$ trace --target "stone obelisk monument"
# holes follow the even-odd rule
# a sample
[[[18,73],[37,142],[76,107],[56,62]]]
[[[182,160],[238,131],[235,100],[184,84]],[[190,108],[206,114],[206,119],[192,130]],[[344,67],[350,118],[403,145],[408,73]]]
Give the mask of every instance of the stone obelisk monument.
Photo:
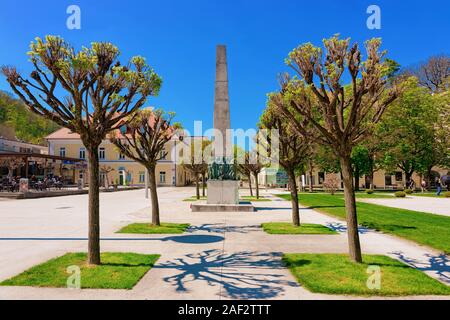
[[[213,160],[208,166],[207,199],[207,203],[192,203],[191,208],[192,212],[203,212],[246,211],[254,211],[254,207],[249,203],[239,203],[239,182],[236,175],[236,168],[233,159],[233,154],[232,137],[230,129],[230,114],[228,84],[228,77],[226,51],[225,45],[218,45],[216,49],[216,73],[214,103],[214,125],[213,150],[214,148]]]
[[[230,131],[230,115],[228,85],[228,78],[226,48],[224,45],[218,45],[216,49],[216,73],[214,103],[214,163],[210,164],[208,182],[208,191],[207,204],[238,204],[239,200],[238,187],[239,183],[236,178],[235,167],[233,163],[232,154],[231,136]]]
[[[215,84],[214,107],[214,119],[213,124],[215,129],[221,133],[222,138],[214,136],[215,150],[215,157],[231,156],[227,152],[227,147],[231,149],[230,139],[227,135],[227,129],[230,129],[229,93],[228,88],[228,73],[227,68],[226,47],[223,45],[218,45],[216,49],[216,73]]]

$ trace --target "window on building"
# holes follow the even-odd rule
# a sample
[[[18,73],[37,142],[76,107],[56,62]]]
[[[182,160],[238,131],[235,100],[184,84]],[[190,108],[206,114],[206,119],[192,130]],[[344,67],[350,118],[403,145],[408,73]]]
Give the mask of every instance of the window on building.
[[[323,184],[323,183],[325,179],[325,173],[323,172],[319,172],[318,175],[318,182],[319,184]]]
[[[119,160],[124,160],[125,159],[125,155],[121,153],[119,153]]]
[[[392,176],[390,175],[385,175],[385,186],[391,186],[392,184]]]
[[[99,159],[105,159],[105,148],[101,147],[99,150]]]
[[[65,157],[66,155],[66,149],[65,147],[61,147],[59,150],[59,156],[61,157]]]
[[[159,173],[160,183],[165,183],[166,181],[166,172],[161,172]]]
[[[166,160],[167,155],[165,150],[164,149],[160,151],[160,159],[162,160]]]
[[[120,130],[121,134],[125,135],[127,132],[127,126],[126,125],[122,125],[120,128]]]
[[[145,181],[145,172],[141,172],[143,171],[139,172],[139,183],[144,183]]]
[[[403,181],[403,173],[400,171],[399,171],[395,173],[395,179],[398,183],[399,182]]]
[[[82,159],[86,159],[86,152],[84,147],[83,147],[79,149],[79,158]]]

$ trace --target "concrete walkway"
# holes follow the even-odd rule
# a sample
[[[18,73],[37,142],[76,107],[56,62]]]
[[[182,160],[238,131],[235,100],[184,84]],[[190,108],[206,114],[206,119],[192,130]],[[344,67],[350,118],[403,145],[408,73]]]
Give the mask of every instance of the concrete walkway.
[[[450,216],[450,198],[445,198],[442,196],[439,198],[428,197],[414,196],[408,196],[405,198],[397,198],[393,197],[392,199],[388,198],[358,199],[358,201],[362,201],[376,204],[410,210],[430,213],[448,216]]]
[[[190,203],[181,201],[195,193],[193,188],[159,188],[163,222],[189,222],[193,226],[186,235],[121,235],[113,233],[130,222],[149,221],[148,200],[143,199],[143,190],[101,195],[102,237],[109,239],[102,241],[102,251],[130,251],[142,253],[158,253],[162,255],[157,263],[132,290],[78,290],[47,288],[13,287],[0,287],[0,299],[354,299],[358,297],[324,295],[311,293],[299,285],[290,273],[281,263],[282,252],[316,252],[347,253],[346,229],[344,222],[302,207],[301,218],[304,223],[320,223],[338,230],[339,235],[271,235],[263,233],[259,225],[264,222],[277,221],[290,221],[290,204],[263,191],[263,195],[271,197],[274,201],[253,203],[259,208],[256,213],[229,213],[223,214],[201,213],[191,213],[189,207]],[[70,251],[86,251],[87,241],[83,239],[87,233],[86,196],[74,196],[61,198],[43,201],[36,200],[2,201],[0,205],[0,280],[6,279],[23,271],[36,264]],[[436,251],[404,240],[361,228],[361,240],[363,251],[369,254],[386,254],[419,268],[431,276],[450,285],[450,262],[448,257]],[[445,299],[450,297],[423,296],[406,298]]]

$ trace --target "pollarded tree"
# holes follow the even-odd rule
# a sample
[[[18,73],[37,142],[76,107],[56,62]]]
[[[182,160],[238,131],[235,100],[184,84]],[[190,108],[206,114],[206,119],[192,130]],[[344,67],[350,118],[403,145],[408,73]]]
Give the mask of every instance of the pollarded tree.
[[[291,196],[292,208],[292,221],[295,226],[300,226],[300,220],[298,198],[298,189],[295,172],[299,169],[303,168],[307,161],[311,155],[311,148],[307,139],[300,135],[296,135],[292,124],[284,117],[280,114],[275,106],[271,105],[269,97],[269,103],[260,118],[259,129],[278,130],[278,161],[282,168],[287,172]],[[271,136],[268,135],[265,142],[260,141],[262,145],[267,145],[268,149],[272,143]]]
[[[244,150],[241,148],[237,146],[235,146],[234,152],[236,167],[237,170],[240,174],[245,176],[248,180],[249,186],[250,196],[253,197],[253,191],[252,187],[251,178],[252,173],[250,170],[249,164],[250,158],[249,152]],[[238,159],[242,159],[239,162]]]
[[[99,193],[99,146],[108,133],[112,132],[145,103],[148,96],[158,94],[162,80],[145,62],[144,57],[134,56],[126,66],[119,63],[119,49],[111,43],[93,42],[90,48],[84,48],[78,52],[62,38],[55,36],[46,36],[44,40],[38,38],[32,43],[29,55],[34,68],[29,78],[24,77],[13,67],[2,67],[2,71],[13,90],[28,107],[31,111],[79,134],[82,141],[88,152],[89,190],[89,224],[88,263],[93,264],[100,264],[100,248]]]
[[[165,150],[166,143],[176,134],[177,130],[181,128],[181,125],[177,123],[172,124],[174,113],[170,112],[166,114],[161,110],[141,109],[136,112],[127,124],[127,131],[123,130],[119,133],[111,134],[110,140],[118,149],[122,154],[130,158],[143,165],[148,172],[152,209],[152,224],[159,226],[160,224],[159,205],[157,192],[156,175],[156,165],[158,161],[165,158],[169,152]]]
[[[277,103],[279,109],[294,125],[298,134],[312,137],[318,143],[330,146],[335,154],[339,159],[343,178],[348,234],[349,251],[351,259],[356,262],[362,261],[358,229],[351,157],[353,148],[364,140],[371,131],[374,124],[378,122],[389,104],[393,102],[398,95],[396,87],[388,88],[386,84],[386,66],[382,60],[386,52],[380,52],[381,39],[371,39],[365,43],[367,58],[362,62],[360,49],[356,43],[350,46],[350,39],[341,39],[337,35],[324,40],[325,54],[322,49],[309,43],[301,45],[291,52],[286,62],[299,75],[299,80],[285,79],[279,96],[290,95],[291,104]],[[315,129],[311,135],[300,119],[305,118],[308,124]],[[348,74],[351,83],[346,86],[342,85],[344,74]],[[278,103],[281,99],[275,99]]]
[[[259,152],[254,150],[255,151],[250,151],[248,155],[249,157],[249,161],[247,165],[248,169],[253,175],[255,179],[255,183],[256,199],[259,199],[260,195],[259,194],[259,180],[258,176],[261,171],[265,166],[262,162],[261,156],[260,156]]]
[[[99,170],[101,171],[99,172],[105,176],[105,181],[103,181],[104,185],[103,186],[107,188],[109,188],[110,185],[109,176],[110,173],[115,170],[115,169],[110,166],[101,166]]]
[[[182,167],[194,175],[195,179],[196,187],[196,199],[200,199],[200,180],[202,180],[203,196],[205,196],[205,179],[208,168],[209,159],[211,152],[211,141],[202,139],[202,140],[197,139],[193,138],[190,142],[190,152],[189,157],[185,162],[183,159]]]

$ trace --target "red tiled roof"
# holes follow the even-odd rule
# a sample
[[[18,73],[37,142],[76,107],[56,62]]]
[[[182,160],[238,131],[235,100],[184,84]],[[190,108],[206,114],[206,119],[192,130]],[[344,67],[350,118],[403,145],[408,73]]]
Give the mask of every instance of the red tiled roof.
[[[77,133],[72,132],[70,129],[66,128],[63,127],[52,133],[46,137],[47,140],[56,139],[80,139],[80,135]]]
[[[56,139],[64,140],[68,139],[69,140],[73,139],[76,140],[80,139],[80,135],[77,133],[71,131],[70,129],[63,127],[54,132],[47,136],[46,137],[47,140],[58,140]],[[121,131],[120,129],[116,129],[115,131],[115,135],[117,138],[121,138],[123,136]],[[153,117],[149,120],[154,123],[154,117]],[[107,134],[106,139],[109,139],[111,135]]]

